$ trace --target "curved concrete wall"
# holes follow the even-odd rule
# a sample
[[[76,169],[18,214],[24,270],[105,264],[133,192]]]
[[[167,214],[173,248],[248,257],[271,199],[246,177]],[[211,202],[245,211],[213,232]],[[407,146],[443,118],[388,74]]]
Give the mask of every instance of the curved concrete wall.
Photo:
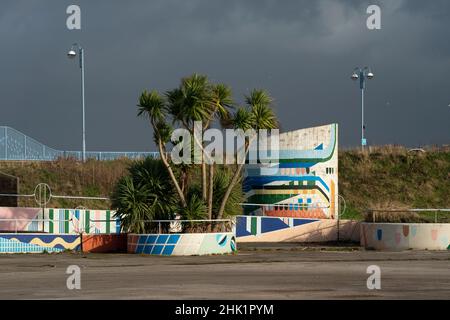
[[[236,236],[238,242],[323,242],[336,241],[338,237],[338,221],[335,219],[312,219],[290,218],[262,217],[260,216],[238,216],[236,219]],[[342,241],[352,241],[359,242],[360,238],[359,221],[341,220],[339,223],[339,239]]]
[[[222,254],[231,253],[236,250],[236,243],[234,235],[231,233],[200,233],[192,234],[188,233],[184,234],[128,234],[128,239],[127,252],[130,253],[160,255],[175,255],[179,256],[190,255],[199,255]]]
[[[426,250],[446,250],[450,249],[450,224],[426,223],[361,223],[361,245],[369,249],[397,251],[411,249]]]
[[[0,234],[0,253],[32,253],[53,252],[61,252],[67,250],[74,250],[76,251],[80,249],[80,237],[76,235],[44,234],[40,233],[39,234],[25,233],[20,234]]]

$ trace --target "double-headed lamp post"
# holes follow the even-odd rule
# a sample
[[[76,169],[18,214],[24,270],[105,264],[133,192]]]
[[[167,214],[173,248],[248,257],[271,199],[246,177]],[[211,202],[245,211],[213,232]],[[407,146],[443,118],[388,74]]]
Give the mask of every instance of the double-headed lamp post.
[[[361,145],[363,150],[365,148],[364,147],[367,143],[365,136],[364,112],[364,96],[365,82],[366,78],[370,80],[374,77],[374,75],[370,69],[369,67],[360,68],[358,67],[356,68],[355,68],[351,76],[351,79],[355,81],[359,79],[361,92]]]
[[[86,160],[86,152],[85,129],[85,91],[84,86],[85,88],[84,81],[84,50],[79,44],[75,43],[67,53],[68,57],[72,59],[79,55],[79,64],[81,71],[81,87],[82,109],[82,161],[85,162]]]

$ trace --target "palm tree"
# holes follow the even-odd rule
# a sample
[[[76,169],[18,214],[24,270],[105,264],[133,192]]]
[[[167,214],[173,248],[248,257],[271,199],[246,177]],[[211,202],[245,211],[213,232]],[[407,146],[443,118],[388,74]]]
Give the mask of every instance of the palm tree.
[[[129,175],[123,177],[115,186],[112,196],[112,207],[117,210],[115,216],[121,219],[122,230],[129,232],[140,233],[145,233],[149,231],[149,226],[145,221],[156,219],[172,219],[177,206],[178,199],[173,192],[173,185],[170,183],[169,174],[161,160],[148,158],[142,161],[139,161],[131,165],[128,169]]]
[[[165,166],[175,187],[181,202],[183,206],[186,206],[186,201],[185,197],[166,156],[166,144],[170,139],[172,129],[165,121],[167,110],[164,98],[155,90],[150,92],[144,91],[139,98],[138,111],[138,116],[143,116],[148,118],[153,129],[154,133],[154,140],[158,147],[161,159]]]
[[[167,91],[164,98],[155,91],[148,92],[144,91],[141,95],[138,106],[139,110],[138,115],[147,116],[154,131],[154,139],[159,149],[160,156],[179,197],[181,205],[180,210],[189,217],[191,211],[200,212],[205,208],[209,219],[223,217],[225,211],[236,209],[229,206],[234,204],[236,199],[242,196],[241,188],[236,188],[244,163],[238,164],[235,170],[230,172],[221,167],[216,176],[215,171],[219,167],[211,163],[207,174],[205,157],[211,158],[212,155],[205,153],[203,141],[199,141],[194,133],[196,120],[202,123],[201,131],[210,128],[214,121],[219,121],[220,125],[243,130],[273,129],[278,127],[277,119],[271,107],[272,99],[265,90],[253,90],[245,98],[246,106],[238,108],[232,116],[233,102],[230,88],[223,84],[211,84],[206,76],[195,74],[183,79],[177,88]],[[191,147],[198,146],[201,151],[201,185],[196,196],[191,195],[192,184],[188,181],[189,173],[194,167],[187,165],[172,167],[169,162],[166,152],[166,145],[170,140],[172,129],[167,122],[169,116],[173,122],[179,124],[190,132],[194,138]],[[244,145],[245,156],[247,156],[251,141],[247,139]],[[174,169],[178,171],[180,183],[177,179],[177,175]]]
[[[244,131],[251,129],[259,130],[260,129],[273,129],[278,128],[278,121],[271,106],[273,100],[267,92],[263,90],[255,90],[257,89],[251,91],[249,95],[245,97],[246,104],[246,108],[239,108],[235,114],[234,118],[230,122],[234,129],[240,129]],[[245,162],[237,164],[237,168],[233,176],[229,185],[224,194],[218,211],[217,218],[220,219],[222,218],[229,198],[233,188],[239,180],[241,175],[240,174]],[[248,154],[251,142],[250,139],[246,139],[244,147],[245,158]]]
[[[213,182],[214,172],[214,164],[209,164],[209,179],[207,182],[207,177],[205,156],[210,157],[212,156],[204,153],[204,148],[203,141],[199,141],[194,134],[194,122],[199,120],[202,124],[202,131],[208,129],[213,121],[217,119],[224,121],[230,117],[230,112],[233,102],[231,96],[231,89],[227,86],[223,84],[210,84],[207,77],[202,75],[194,74],[192,76],[182,79],[180,86],[167,92],[168,108],[169,112],[172,116],[174,121],[180,123],[188,130],[194,138],[193,143],[200,147],[201,153],[202,200],[207,201],[208,215],[210,220],[212,216]]]

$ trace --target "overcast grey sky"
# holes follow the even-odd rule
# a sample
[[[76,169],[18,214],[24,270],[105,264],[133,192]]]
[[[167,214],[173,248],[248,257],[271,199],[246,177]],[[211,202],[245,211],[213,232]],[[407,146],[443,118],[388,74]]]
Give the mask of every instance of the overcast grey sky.
[[[246,92],[253,88],[265,88],[273,95],[283,131],[335,122],[339,123],[341,146],[357,146],[360,142],[360,100],[358,84],[350,80],[350,74],[355,66],[371,66],[376,77],[368,83],[366,94],[366,133],[369,144],[404,144],[410,146],[450,143],[450,0],[333,1],[319,0],[298,1],[240,0],[152,0],[112,1],[0,0],[0,93],[1,97],[0,124],[13,127],[53,147],[64,150],[81,150],[80,72],[76,61],[68,60],[66,53],[73,42],[80,42],[86,50],[86,83],[87,150],[153,150],[151,129],[144,120],[136,117],[137,98],[143,89],[167,90],[178,85],[180,78],[195,72],[207,74],[212,80],[229,84],[233,89],[235,101],[241,103]],[[81,6],[82,31],[71,31],[66,28],[66,9],[71,3]],[[381,30],[368,30],[366,26],[367,8],[371,4],[378,4],[382,9]]]

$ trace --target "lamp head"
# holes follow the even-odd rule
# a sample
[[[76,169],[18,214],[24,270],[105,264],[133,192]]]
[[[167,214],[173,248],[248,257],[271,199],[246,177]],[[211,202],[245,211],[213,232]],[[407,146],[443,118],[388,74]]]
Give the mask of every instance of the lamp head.
[[[67,54],[68,57],[72,59],[73,58],[77,55],[76,51],[72,49],[71,48]]]
[[[357,80],[359,78],[358,74],[354,72],[351,76],[352,81],[353,80]]]
[[[368,72],[367,77],[369,79],[373,79],[374,75],[372,72]]]

